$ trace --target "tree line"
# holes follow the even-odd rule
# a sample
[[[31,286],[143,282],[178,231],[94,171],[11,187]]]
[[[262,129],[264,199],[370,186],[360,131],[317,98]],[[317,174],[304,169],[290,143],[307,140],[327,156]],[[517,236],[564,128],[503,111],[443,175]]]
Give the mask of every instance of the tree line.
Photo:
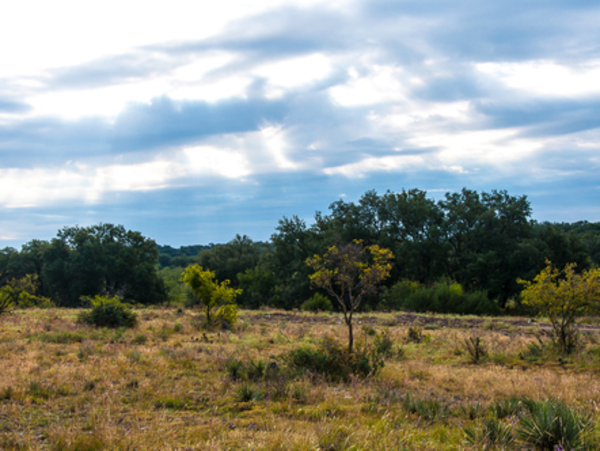
[[[504,191],[479,192],[466,189],[448,194],[440,201],[429,198],[425,191],[414,189],[380,194],[369,190],[357,202],[335,201],[326,214],[317,211],[311,226],[297,216],[281,218],[269,242],[258,242],[239,234],[229,243],[180,247],[158,246],[154,241],[121,226],[102,224],[89,227],[65,227],[50,241],[32,240],[19,250],[7,248],[0,251],[0,286],[17,296],[35,285],[38,303],[48,299],[60,306],[78,306],[83,298],[99,294],[120,296],[129,301],[145,304],[185,301],[189,294],[180,280],[183,270],[193,263],[211,271],[219,281],[229,280],[232,288],[243,290],[236,300],[244,308],[257,308],[264,305],[288,309],[301,307],[316,296],[327,296],[326,291],[316,292],[309,279],[313,271],[306,260],[326,253],[329,248],[359,240],[366,246],[376,245],[393,253],[392,270],[382,289],[362,300],[362,309],[404,308],[463,313],[494,313],[505,307],[519,305],[519,279],[532,280],[544,267],[547,259],[561,268],[572,262],[579,272],[600,265],[600,223],[540,223],[531,219],[531,206],[526,196],[513,196]],[[26,280],[30,288],[22,288]]]

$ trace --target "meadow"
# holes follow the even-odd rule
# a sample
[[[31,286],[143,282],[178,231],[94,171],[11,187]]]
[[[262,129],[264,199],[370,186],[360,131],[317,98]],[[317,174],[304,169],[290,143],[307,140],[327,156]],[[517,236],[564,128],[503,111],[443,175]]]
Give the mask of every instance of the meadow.
[[[537,405],[566,408],[571,421],[580,425],[577,449],[599,449],[600,349],[596,319],[583,320],[578,350],[567,358],[554,352],[547,325],[522,318],[483,318],[460,316],[389,313],[360,313],[355,318],[356,347],[360,350],[377,349],[383,365],[373,372],[335,377],[322,372],[291,365],[290,355],[297,349],[322,349],[324,343],[346,343],[347,330],[338,314],[275,310],[241,310],[238,323],[230,330],[203,330],[198,311],[178,308],[137,308],[138,324],[132,329],[95,328],[77,322],[78,310],[53,308],[17,310],[0,318],[0,449],[5,450],[373,450],[500,450],[557,449],[555,445],[537,444],[526,435]]]

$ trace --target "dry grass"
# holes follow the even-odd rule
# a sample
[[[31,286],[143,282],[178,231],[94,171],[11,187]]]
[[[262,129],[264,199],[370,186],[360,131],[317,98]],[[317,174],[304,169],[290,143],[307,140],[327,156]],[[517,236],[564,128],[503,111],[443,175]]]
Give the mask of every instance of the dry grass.
[[[274,382],[233,381],[226,373],[228,359],[274,361],[283,366],[282,355],[303,344],[314,344],[327,335],[345,341],[347,332],[338,315],[297,313],[275,311],[243,312],[235,331],[206,332],[198,328],[197,312],[171,309],[139,310],[139,327],[129,330],[96,329],[75,323],[76,310],[21,310],[0,319],[0,449],[63,450],[222,450],[229,449],[302,450],[311,449],[334,450],[353,449],[376,450],[460,450],[479,449],[466,443],[463,427],[475,421],[464,414],[464,407],[478,403],[485,406],[494,400],[513,395],[544,399],[552,396],[593,413],[596,422],[600,403],[600,356],[594,331],[586,339],[586,348],[568,361],[558,361],[552,353],[538,359],[527,358],[528,347],[538,342],[531,328],[515,326],[500,322],[482,322],[479,327],[425,327],[422,343],[406,343],[408,324],[397,324],[392,314],[371,314],[357,318],[379,331],[385,330],[402,351],[394,354],[378,376],[345,384],[333,384],[311,374],[285,381],[286,395],[276,398],[263,393],[275,393]],[[402,400],[408,392],[415,398],[439,401],[446,415],[432,421],[403,409]],[[488,354],[479,365],[472,364],[463,342],[471,336],[480,336]],[[253,386],[264,395],[246,403],[239,400],[238,391],[244,382]],[[358,343],[365,338],[359,332]]]

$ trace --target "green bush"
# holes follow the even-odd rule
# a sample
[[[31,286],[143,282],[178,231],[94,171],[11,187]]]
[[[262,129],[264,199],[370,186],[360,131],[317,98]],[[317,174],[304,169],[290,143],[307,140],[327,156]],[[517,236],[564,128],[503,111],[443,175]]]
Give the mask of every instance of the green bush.
[[[333,306],[329,298],[319,293],[315,293],[311,298],[306,301],[300,306],[301,310],[314,312],[318,311],[329,312],[333,310]]]
[[[417,282],[402,280],[391,287],[384,296],[381,307],[418,312],[428,312],[483,315],[496,315],[502,312],[496,301],[489,299],[486,291],[478,291],[465,293],[461,285],[455,282],[447,280],[441,280],[429,286],[422,285]]]
[[[352,374],[353,375],[364,378],[368,376],[376,374],[384,365],[382,358],[376,353],[358,349],[353,352],[349,352],[346,347],[342,347],[332,339],[328,337],[323,340],[319,347],[315,348],[304,346],[291,351],[287,356],[287,363],[291,368],[309,373],[320,375],[333,382],[342,381],[349,381]]]
[[[137,316],[121,302],[120,298],[116,297],[112,298],[98,295],[89,301],[92,303],[92,309],[79,314],[78,319],[79,322],[99,327],[109,327],[113,328],[124,327],[128,328],[133,327],[137,324]]]

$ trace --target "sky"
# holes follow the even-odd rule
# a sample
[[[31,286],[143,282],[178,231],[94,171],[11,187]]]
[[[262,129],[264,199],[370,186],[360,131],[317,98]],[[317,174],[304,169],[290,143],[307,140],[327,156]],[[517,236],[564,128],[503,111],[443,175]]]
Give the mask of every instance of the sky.
[[[597,1],[383,0],[221,0],[217,2],[110,0],[101,2],[20,0],[3,5],[0,23],[0,245],[18,248],[32,239],[52,239],[61,227],[104,223],[121,224],[161,243],[174,246],[228,242],[237,234],[267,241],[281,218],[296,215],[310,223],[316,211],[325,212],[335,200],[357,201],[364,192],[419,188],[436,200],[465,187],[479,191],[506,190],[513,196],[527,195],[536,221],[600,221],[600,5]]]

